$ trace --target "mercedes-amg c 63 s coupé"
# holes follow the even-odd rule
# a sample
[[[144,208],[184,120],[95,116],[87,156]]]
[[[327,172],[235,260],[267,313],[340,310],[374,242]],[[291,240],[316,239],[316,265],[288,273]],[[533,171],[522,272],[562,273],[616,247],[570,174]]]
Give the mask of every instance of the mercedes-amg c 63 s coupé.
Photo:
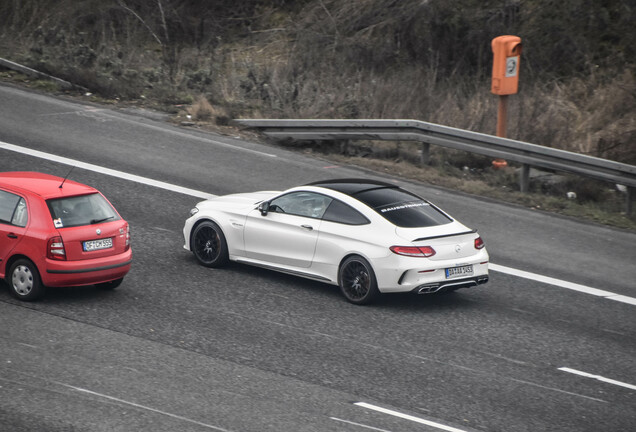
[[[318,182],[281,191],[266,191],[226,195],[200,202],[192,209],[184,227],[185,249],[192,251],[200,264],[209,267],[219,267],[230,261],[259,266],[339,286],[346,299],[355,304],[369,304],[382,293],[409,292],[424,294],[447,291],[479,285],[488,282],[488,255],[483,240],[475,230],[470,229],[427,200],[392,184],[362,179],[344,179]]]

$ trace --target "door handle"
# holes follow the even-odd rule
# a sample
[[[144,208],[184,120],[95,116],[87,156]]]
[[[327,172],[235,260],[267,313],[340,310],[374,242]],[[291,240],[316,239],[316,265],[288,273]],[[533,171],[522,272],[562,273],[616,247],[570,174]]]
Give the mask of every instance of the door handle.
[[[310,225],[303,224],[302,226],[301,224],[301,228],[305,229],[310,231],[313,230],[313,227]]]
[[[17,235],[13,233],[9,233],[8,235],[7,233],[7,237],[11,238],[12,239],[17,239],[18,237]]]

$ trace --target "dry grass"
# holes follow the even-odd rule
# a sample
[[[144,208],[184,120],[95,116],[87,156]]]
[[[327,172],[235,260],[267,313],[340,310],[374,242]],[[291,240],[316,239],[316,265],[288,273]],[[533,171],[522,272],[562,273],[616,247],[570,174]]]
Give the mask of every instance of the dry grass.
[[[204,95],[199,95],[191,105],[186,108],[187,114],[192,121],[207,123],[211,122],[217,125],[227,125],[230,119],[226,109],[222,107],[213,106]]]

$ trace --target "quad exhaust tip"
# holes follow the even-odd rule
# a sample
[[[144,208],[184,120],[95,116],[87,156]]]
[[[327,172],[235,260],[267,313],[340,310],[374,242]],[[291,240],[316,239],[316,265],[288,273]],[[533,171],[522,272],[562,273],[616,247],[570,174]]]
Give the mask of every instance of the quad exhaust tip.
[[[481,276],[474,279],[450,282],[448,283],[434,283],[421,285],[416,287],[414,291],[418,294],[430,294],[440,292],[447,290],[472,287],[488,282],[489,278],[488,276]]]

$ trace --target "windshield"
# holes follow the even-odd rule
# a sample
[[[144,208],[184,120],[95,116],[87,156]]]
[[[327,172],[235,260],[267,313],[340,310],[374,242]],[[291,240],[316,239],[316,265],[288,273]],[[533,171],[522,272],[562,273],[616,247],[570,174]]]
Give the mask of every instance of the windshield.
[[[47,202],[55,228],[71,227],[95,224],[117,220],[121,219],[114,209],[103,196],[98,193],[94,194],[47,200]]]

